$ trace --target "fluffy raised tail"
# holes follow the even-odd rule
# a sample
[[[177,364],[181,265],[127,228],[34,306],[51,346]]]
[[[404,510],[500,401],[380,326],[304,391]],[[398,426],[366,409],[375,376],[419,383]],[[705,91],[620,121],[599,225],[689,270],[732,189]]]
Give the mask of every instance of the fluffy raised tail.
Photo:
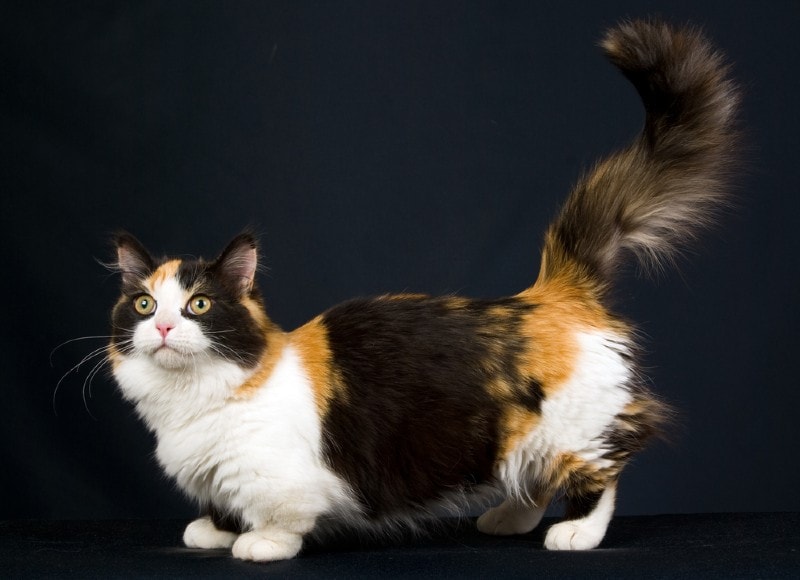
[[[672,259],[703,227],[709,225],[718,209],[724,204],[728,179],[734,162],[737,139],[735,124],[738,94],[721,56],[697,30],[689,28],[677,29],[660,22],[634,21],[624,23],[608,31],[601,44],[608,57],[636,87],[644,103],[646,118],[642,133],[629,147],[601,162],[577,184],[546,236],[539,282],[566,276],[575,284],[587,285],[601,296],[608,287],[624,250],[631,250],[646,267],[657,266]]]

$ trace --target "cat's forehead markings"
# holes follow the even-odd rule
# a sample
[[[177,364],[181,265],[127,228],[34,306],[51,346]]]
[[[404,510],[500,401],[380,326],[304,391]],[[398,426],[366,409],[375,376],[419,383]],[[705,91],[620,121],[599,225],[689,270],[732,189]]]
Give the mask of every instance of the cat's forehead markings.
[[[148,287],[154,290],[164,282],[165,280],[176,277],[182,261],[179,259],[174,259],[164,263],[160,266],[147,278],[146,283]]]

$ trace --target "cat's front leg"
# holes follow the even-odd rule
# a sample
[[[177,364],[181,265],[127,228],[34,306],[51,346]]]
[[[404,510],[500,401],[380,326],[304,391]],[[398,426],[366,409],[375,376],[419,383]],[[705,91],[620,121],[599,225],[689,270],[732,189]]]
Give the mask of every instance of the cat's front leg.
[[[321,513],[314,504],[315,496],[295,491],[279,495],[284,501],[277,503],[263,504],[259,505],[254,499],[241,515],[246,531],[237,538],[232,547],[232,555],[239,559],[262,562],[290,559],[296,556],[302,548],[304,536],[314,529],[318,515]]]
[[[567,492],[567,519],[550,527],[546,535],[544,545],[549,550],[587,550],[592,549],[599,545],[605,535],[608,526],[613,514],[616,491],[615,482],[610,482],[602,492],[589,493],[585,495]]]
[[[185,545],[190,548],[210,549],[227,548],[233,546],[239,534],[228,531],[218,529],[213,522],[211,516],[206,516],[193,521],[189,524],[184,531],[183,540]]]
[[[302,547],[303,539],[302,534],[274,527],[264,527],[247,532],[238,537],[232,547],[233,556],[240,559],[261,562],[290,559],[297,555]]]

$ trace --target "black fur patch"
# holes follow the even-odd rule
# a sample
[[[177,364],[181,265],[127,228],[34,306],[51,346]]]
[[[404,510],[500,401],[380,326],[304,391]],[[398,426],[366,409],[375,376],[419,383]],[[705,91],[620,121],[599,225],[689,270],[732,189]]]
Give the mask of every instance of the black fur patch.
[[[520,391],[517,395],[518,403],[525,407],[529,410],[537,412],[540,410],[541,404],[544,397],[544,393],[541,384],[537,381],[533,379],[530,379],[527,384],[527,388]]]
[[[604,490],[587,491],[575,490],[567,494],[566,501],[565,519],[570,520],[579,519],[588,516],[597,506]]]
[[[231,532],[238,534],[244,533],[247,529],[239,515],[230,513],[219,509],[211,503],[207,510],[210,517],[215,527],[219,530]]]
[[[354,487],[368,515],[376,517],[427,503],[450,491],[457,491],[490,481],[498,450],[501,413],[509,402],[538,409],[542,391],[519,377],[518,360],[524,343],[519,331],[522,316],[534,307],[515,298],[496,301],[466,301],[462,299],[417,297],[383,298],[349,301],[323,314],[335,369],[342,376],[345,391],[334,398],[323,423],[325,456],[331,467]],[[499,378],[518,388],[520,395],[511,401],[498,401],[487,386]]]

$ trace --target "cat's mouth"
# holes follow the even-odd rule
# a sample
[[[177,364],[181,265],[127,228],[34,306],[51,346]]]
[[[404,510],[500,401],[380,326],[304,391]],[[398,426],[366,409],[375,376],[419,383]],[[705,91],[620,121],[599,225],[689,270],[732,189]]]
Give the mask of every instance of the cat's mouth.
[[[152,354],[153,360],[160,366],[171,369],[183,367],[186,365],[187,360],[187,356],[183,353],[176,349],[167,345],[162,345]]]
[[[157,366],[168,369],[176,369],[196,364],[197,357],[203,353],[203,346],[179,336],[170,337],[150,337],[148,341],[139,344],[140,352],[146,356]]]

